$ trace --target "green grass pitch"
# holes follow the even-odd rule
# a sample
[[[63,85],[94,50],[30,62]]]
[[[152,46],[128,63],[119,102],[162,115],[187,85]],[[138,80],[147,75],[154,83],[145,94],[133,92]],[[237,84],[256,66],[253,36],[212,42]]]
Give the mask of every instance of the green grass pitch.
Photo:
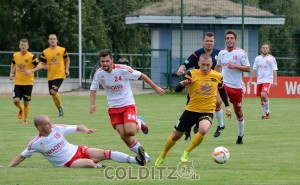
[[[35,154],[15,168],[0,167],[0,185],[46,185],[51,184],[76,185],[87,184],[91,185],[106,184],[171,184],[176,185],[189,184],[226,185],[250,184],[265,185],[284,185],[299,184],[300,180],[299,172],[300,130],[300,99],[271,99],[271,118],[267,120],[261,120],[260,102],[258,98],[245,99],[243,106],[245,114],[245,128],[244,145],[235,145],[237,130],[235,115],[230,119],[225,118],[226,128],[219,138],[214,138],[213,133],[216,128],[216,120],[214,120],[213,125],[202,144],[191,153],[190,158],[193,162],[194,169],[197,179],[190,180],[180,176],[180,168],[172,174],[173,170],[179,163],[179,158],[188,142],[181,139],[171,150],[163,165],[160,169],[154,167],[154,162],[162,150],[166,139],[174,131],[173,127],[184,109],[186,101],[186,96],[181,94],[168,94],[161,97],[154,94],[148,95],[136,95],[135,99],[138,107],[138,113],[150,127],[149,135],[138,133],[136,137],[152,157],[152,161],[143,168],[133,164],[121,164],[110,161],[101,162],[111,168],[109,172],[102,169],[73,169],[52,167],[40,154]],[[87,135],[83,133],[70,134],[66,137],[71,143],[93,147],[115,150],[127,153],[134,157],[134,153],[129,150],[121,140],[115,131],[111,128],[107,114],[107,102],[104,96],[97,96],[97,109],[94,115],[89,114],[89,97],[85,96],[62,96],[65,110],[65,117],[57,118],[57,111],[50,96],[34,96],[31,105],[29,121],[29,125],[23,125],[21,120],[16,117],[18,110],[13,104],[10,97],[0,97],[0,165],[6,166],[16,155],[23,151],[30,140],[35,136],[37,132],[32,123],[33,117],[39,114],[48,114],[53,123],[81,124],[98,129],[96,133]],[[224,146],[230,150],[230,160],[225,164],[216,164],[211,158],[212,150],[218,146]]]

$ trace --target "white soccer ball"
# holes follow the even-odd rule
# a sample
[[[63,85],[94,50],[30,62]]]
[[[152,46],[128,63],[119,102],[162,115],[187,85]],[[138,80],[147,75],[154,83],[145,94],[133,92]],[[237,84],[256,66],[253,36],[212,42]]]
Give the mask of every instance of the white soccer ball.
[[[216,147],[213,152],[212,155],[213,160],[217,163],[219,164],[223,164],[227,162],[229,160],[230,156],[229,150],[226,148],[222,146],[218,147]]]

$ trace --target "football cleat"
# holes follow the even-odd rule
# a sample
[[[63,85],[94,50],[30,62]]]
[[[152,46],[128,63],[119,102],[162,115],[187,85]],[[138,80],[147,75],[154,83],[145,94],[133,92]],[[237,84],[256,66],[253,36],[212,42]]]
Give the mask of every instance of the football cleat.
[[[27,120],[23,120],[23,124],[26,125],[28,124],[28,121]]]
[[[137,116],[137,119],[140,120],[141,125],[141,129],[144,134],[148,134],[149,130],[149,128],[143,120],[142,116]]]
[[[17,117],[19,118],[17,119],[22,119],[23,115],[24,110],[23,112],[24,107],[22,106],[21,105],[21,109],[20,109]]]
[[[188,162],[190,152],[184,151],[181,157],[180,156],[180,161],[183,162]]]
[[[146,164],[145,151],[143,147],[141,145],[138,149],[138,156],[135,157],[137,158],[135,158],[138,164],[142,166],[145,166]]]
[[[155,164],[155,166],[158,166],[163,164],[164,160],[164,158],[160,156],[156,159]]]
[[[218,126],[214,134],[214,137],[218,137],[222,134],[221,133],[225,128],[225,126],[221,127],[222,126]]]
[[[64,115],[64,111],[63,107],[59,107],[58,110],[59,110],[58,117],[63,117]]]
[[[243,136],[238,136],[236,143],[237,144],[243,144]]]
[[[262,119],[269,119],[270,117],[270,113],[266,113],[263,117],[262,115]]]
[[[108,166],[98,163],[100,164],[96,164],[96,168],[104,168]]]

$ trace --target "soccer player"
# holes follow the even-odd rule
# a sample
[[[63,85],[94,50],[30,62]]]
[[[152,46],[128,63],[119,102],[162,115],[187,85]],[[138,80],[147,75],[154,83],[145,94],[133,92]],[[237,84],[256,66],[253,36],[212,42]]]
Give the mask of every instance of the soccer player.
[[[203,48],[201,48],[197,50],[189,56],[185,62],[179,67],[177,74],[179,76],[183,75],[185,70],[192,68],[199,69],[198,63],[199,59],[200,56],[205,53],[210,55],[212,58],[212,69],[214,69],[216,65],[217,61],[218,53],[221,51],[215,48],[214,47],[215,41],[214,34],[211,32],[207,32],[204,34],[203,43]],[[215,114],[218,122],[218,126],[217,129],[214,134],[214,137],[219,137],[225,126],[223,118],[223,111],[221,106],[222,102],[221,98],[218,94],[217,99],[217,107]],[[187,131],[185,134],[185,140],[189,140],[191,139],[190,132],[191,131]],[[198,123],[194,128],[194,133],[197,133],[198,127]]]
[[[138,148],[142,145],[134,137],[137,132],[142,129],[144,125],[138,125],[136,117],[137,113],[134,99],[129,80],[131,79],[135,80],[140,79],[147,83],[151,87],[154,89],[157,94],[162,95],[166,92],[163,89],[159,87],[145,74],[135,70],[128,66],[113,63],[113,55],[111,51],[106,49],[100,51],[99,56],[99,60],[101,67],[97,71],[94,76],[90,89],[90,113],[94,113],[96,110],[95,102],[96,104],[96,91],[100,84],[105,89],[109,107],[108,112],[112,126],[118,133],[127,146],[134,152],[138,155]],[[145,152],[147,162],[150,161],[150,156]]]
[[[197,133],[193,137],[189,145],[185,149],[180,159],[181,162],[188,162],[190,152],[196,147],[201,144],[206,134],[210,128],[212,124],[213,114],[215,112],[217,95],[218,91],[226,107],[226,114],[229,118],[231,115],[231,110],[227,99],[227,95],[225,90],[223,86],[223,79],[222,74],[211,69],[211,67],[213,64],[211,56],[208,54],[203,54],[200,56],[199,63],[200,69],[195,69],[191,70],[186,74],[184,79],[176,86],[175,91],[179,92],[187,86],[188,86],[188,101],[185,110],[174,127],[175,129],[173,133],[167,138],[163,151],[160,155],[155,162],[156,166],[163,164],[165,158],[170,150],[182,136],[185,132],[191,128],[194,124],[199,123],[199,128]]]
[[[64,110],[62,104],[61,96],[58,91],[63,81],[69,74],[70,59],[69,57],[66,49],[57,45],[58,44],[58,40],[56,35],[54,34],[50,34],[48,40],[50,47],[44,50],[43,51],[40,60],[44,67],[47,71],[48,82],[49,92],[52,97],[55,104],[59,112],[57,116],[62,117],[64,116]]]
[[[39,133],[28,145],[26,149],[20,154],[15,157],[9,164],[8,167],[15,167],[27,158],[31,157],[35,153],[41,153],[53,166],[58,167],[85,168],[92,168],[103,167],[103,165],[97,163],[103,160],[111,160],[122,163],[136,163],[143,166],[146,164],[144,153],[144,149],[141,147],[138,148],[138,156],[134,158],[124,153],[116,151],[106,150],[74,145],[70,143],[66,140],[65,135],[70,133],[81,132],[89,134],[97,131],[89,128],[83,125],[75,125],[51,124],[49,117],[44,115],[37,115],[34,120],[34,124],[37,129]]]
[[[29,103],[31,100],[31,96],[33,87],[34,79],[34,72],[43,68],[39,65],[36,56],[32,53],[28,51],[29,47],[29,43],[27,39],[21,39],[19,43],[20,52],[17,52],[13,54],[10,72],[10,80],[13,80],[15,76],[14,84],[13,101],[15,106],[19,109],[18,119],[23,119],[23,125],[28,123],[27,119],[28,119],[29,110],[30,108]],[[19,102],[23,99],[23,105]]]
[[[238,136],[236,144],[243,144],[244,128],[244,115],[242,110],[243,90],[243,83],[242,78],[243,72],[250,72],[250,65],[247,54],[244,50],[236,47],[237,35],[235,31],[231,30],[226,32],[225,37],[226,49],[221,50],[218,56],[217,64],[215,70],[222,71],[223,76],[224,80],[224,86],[227,92],[230,101],[233,105],[235,114],[237,118],[238,132]]]
[[[275,88],[276,85],[277,87],[277,71],[278,69],[276,60],[270,53],[269,55],[270,49],[270,47],[268,43],[263,43],[261,46],[261,55],[258,55],[255,59],[249,82],[250,87],[252,85],[253,75],[254,77],[257,73],[257,96],[261,96],[260,97],[262,109],[263,116],[262,114],[262,119],[269,119],[270,117],[270,111],[269,104],[270,104],[268,95],[272,84]]]
[[[129,62],[128,59],[124,58],[120,58],[118,61],[118,64],[121,64],[129,66]],[[142,116],[137,116],[137,118],[136,118],[139,125],[146,125],[146,124],[143,119]],[[142,128],[142,132],[145,134],[148,134],[149,129],[145,129],[147,128],[143,129]]]

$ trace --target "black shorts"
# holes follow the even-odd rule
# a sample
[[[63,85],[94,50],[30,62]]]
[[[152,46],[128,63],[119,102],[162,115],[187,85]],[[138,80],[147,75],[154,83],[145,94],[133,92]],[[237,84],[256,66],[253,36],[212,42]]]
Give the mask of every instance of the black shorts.
[[[13,98],[20,98],[20,101],[23,97],[25,101],[29,101],[31,100],[31,96],[33,87],[33,85],[15,85],[13,94]]]
[[[51,89],[57,92],[58,92],[59,89],[64,79],[56,79],[54,80],[48,81],[49,94],[50,92]]]
[[[203,118],[206,119],[205,117],[208,117],[209,120],[212,124],[213,114],[214,113],[203,113],[193,112],[185,110],[179,119],[177,123],[174,127],[177,131],[181,132],[185,132],[191,130],[191,127],[195,124],[202,120]]]

